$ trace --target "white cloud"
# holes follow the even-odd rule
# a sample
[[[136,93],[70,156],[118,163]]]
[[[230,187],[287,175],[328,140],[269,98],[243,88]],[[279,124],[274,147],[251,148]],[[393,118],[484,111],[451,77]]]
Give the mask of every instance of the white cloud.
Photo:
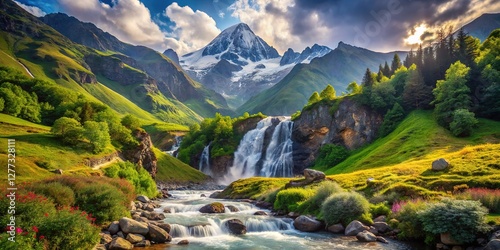
[[[172,34],[177,39],[170,39],[168,44],[174,47],[178,47],[177,52],[181,55],[201,48],[205,46],[221,32],[216,26],[215,20],[204,12],[197,10],[195,13],[189,6],[181,7],[175,2],[174,2],[166,8],[165,15],[176,24],[172,27],[173,31]]]
[[[313,12],[303,12],[300,17],[293,16],[288,10],[295,6],[295,0],[238,0],[228,8],[232,11],[232,16],[238,18],[249,26],[254,32],[268,43],[273,46],[281,53],[291,47],[295,50],[301,50],[307,46],[311,46],[314,43],[326,43],[327,39],[331,38],[330,34],[332,30],[328,27],[319,22],[317,13]],[[294,22],[291,21],[297,18],[301,18],[304,24],[313,23],[307,29],[307,36],[299,35],[294,34]]]
[[[17,1],[14,1],[15,3],[28,12],[37,17],[45,16],[47,14],[39,8],[35,6],[29,6],[24,4]]]

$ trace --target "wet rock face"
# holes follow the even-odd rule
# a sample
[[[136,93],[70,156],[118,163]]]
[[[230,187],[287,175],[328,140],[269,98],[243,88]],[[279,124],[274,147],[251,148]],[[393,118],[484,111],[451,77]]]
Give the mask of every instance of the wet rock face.
[[[147,170],[154,179],[157,171],[157,160],[156,156],[153,151],[153,144],[151,138],[147,132],[143,131],[137,131],[135,137],[139,140],[139,145],[134,149],[124,152],[124,157],[128,160]]]
[[[337,109],[332,115],[330,106],[323,104],[318,105],[312,109],[303,111],[300,117],[295,120],[292,135],[294,152],[293,153],[295,172],[299,174],[303,169],[311,166],[319,153],[319,148],[324,144],[335,144],[343,146],[351,150],[362,146],[373,141],[376,137],[379,128],[383,120],[383,115],[346,98],[338,105]]]

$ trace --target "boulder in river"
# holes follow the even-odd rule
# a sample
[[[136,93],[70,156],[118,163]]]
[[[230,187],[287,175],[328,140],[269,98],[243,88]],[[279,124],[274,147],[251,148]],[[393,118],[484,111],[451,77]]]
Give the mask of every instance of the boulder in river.
[[[115,222],[112,222],[108,228],[108,230],[112,236],[113,235],[117,233],[120,229],[119,222],[117,221],[113,221]]]
[[[146,239],[145,238],[143,235],[136,234],[130,233],[128,235],[127,233],[126,240],[127,240],[131,243],[133,244],[138,243]]]
[[[385,233],[391,230],[390,226],[385,222],[374,222],[373,227],[376,228],[379,233]]]
[[[345,229],[343,225],[339,223],[337,224],[335,224],[328,227],[327,230],[330,232],[337,234],[343,233]]]
[[[151,246],[151,242],[148,240],[144,240],[140,242],[135,244],[134,246],[137,247],[147,247]]]
[[[124,233],[134,233],[144,235],[146,235],[149,231],[147,224],[139,222],[129,218],[124,217],[119,220],[119,224],[121,229]]]
[[[149,220],[163,220],[165,219],[165,215],[163,213],[153,212],[151,212],[145,211],[141,213],[141,216],[147,218]]]
[[[449,162],[444,159],[445,158],[441,158],[432,162],[432,170],[437,171],[445,170],[449,165]]]
[[[311,169],[305,169],[303,173],[304,173],[304,175],[305,179],[312,182],[312,181],[316,181],[323,180],[327,177],[325,175],[323,172]]]
[[[156,243],[162,243],[169,242],[173,239],[172,238],[166,231],[159,227],[155,225],[151,224],[148,225],[149,231],[146,237],[151,241],[152,241]]]
[[[237,219],[231,219],[227,221],[226,220],[225,224],[229,230],[231,234],[239,235],[246,234],[247,230],[246,226],[244,224],[241,220]]]
[[[364,232],[359,232],[356,236],[357,240],[361,242],[373,242],[377,241],[377,237],[372,233],[366,230],[362,231]]]
[[[218,202],[213,202],[215,203],[208,204],[200,208],[199,212],[204,213],[223,213],[225,212],[225,208],[223,204]]]
[[[181,245],[188,245],[189,243],[189,241],[185,239],[180,241],[176,244]]]
[[[364,225],[360,222],[356,220],[355,220],[348,224],[348,225],[345,230],[345,235],[348,236],[356,236],[357,234],[366,230],[370,230],[370,228]]]
[[[265,211],[256,211],[253,215],[265,216],[268,215]]]
[[[137,200],[143,203],[147,203],[151,200],[146,196],[142,195],[140,195],[136,197],[136,201]]]
[[[224,206],[231,212],[239,212],[239,209],[236,207],[232,205],[226,205],[228,206]]]
[[[126,250],[133,249],[134,246],[128,241],[120,237],[116,237],[109,245],[109,249],[112,250]]]
[[[322,224],[321,222],[313,218],[303,215],[301,215],[294,220],[294,227],[298,230],[305,232],[312,232],[317,231],[321,228]]]

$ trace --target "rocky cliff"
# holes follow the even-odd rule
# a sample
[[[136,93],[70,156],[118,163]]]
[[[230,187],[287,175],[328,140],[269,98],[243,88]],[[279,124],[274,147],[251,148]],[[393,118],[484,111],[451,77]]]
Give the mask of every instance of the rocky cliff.
[[[156,176],[157,170],[157,159],[155,154],[153,151],[153,144],[150,135],[144,131],[136,131],[135,137],[139,140],[139,144],[135,149],[126,150],[123,154],[125,159],[132,162],[145,169],[150,173],[153,178],[157,177]]]
[[[383,121],[383,116],[380,114],[345,97],[338,105],[332,116],[332,107],[326,104],[318,104],[314,107],[310,109],[302,111],[302,114],[295,120],[292,134],[293,146],[293,156],[295,172],[299,172],[313,164],[319,152],[320,147],[325,144],[335,144],[344,146],[348,149],[353,150],[373,141],[376,137],[378,129]]]

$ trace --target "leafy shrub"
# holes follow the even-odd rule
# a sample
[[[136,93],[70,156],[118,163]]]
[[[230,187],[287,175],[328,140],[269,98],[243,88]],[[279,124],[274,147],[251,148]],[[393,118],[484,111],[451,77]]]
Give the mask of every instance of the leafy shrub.
[[[422,230],[423,226],[419,218],[417,213],[426,209],[427,205],[427,202],[423,200],[417,199],[418,200],[405,201],[401,201],[393,203],[391,210],[393,214],[392,216],[399,221],[398,225],[397,225],[400,232],[398,235],[399,238],[404,239],[422,239],[426,237],[426,233]]]
[[[129,162],[121,162],[105,169],[104,168],[105,175],[112,178],[121,178],[130,181],[133,185],[137,194],[141,194],[150,197],[155,197],[158,193],[155,181],[154,181],[150,175],[145,169],[141,168],[137,168],[133,163]]]
[[[381,202],[383,203],[371,204],[370,205],[370,213],[375,217],[381,216],[382,215],[389,216],[390,212],[391,214],[391,209],[388,207],[386,202]]]
[[[316,190],[313,196],[312,196],[299,206],[298,211],[302,213],[319,214],[321,208],[321,204],[331,195],[335,193],[342,192],[344,191],[337,183],[329,181],[323,181],[320,185]]]
[[[107,184],[101,183],[99,184],[89,185],[82,188],[76,192],[76,200],[75,205],[76,205],[83,210],[91,214],[96,218],[96,222],[100,224],[120,219],[120,218],[128,215],[126,204],[128,202],[126,196],[116,188],[114,186]]]
[[[318,158],[317,158],[315,163],[315,167],[319,168],[324,167],[330,167],[334,166],[343,161],[349,156],[349,152],[345,147],[337,145],[331,144],[325,144],[320,148]]]
[[[462,194],[459,197],[467,199],[480,201],[486,208],[488,208],[490,213],[500,213],[500,190],[498,189],[476,188],[470,188],[472,189],[468,189]]]
[[[465,137],[471,135],[473,130],[477,125],[478,121],[475,117],[475,113],[471,112],[466,109],[458,109],[453,112],[453,119],[451,123],[450,124],[450,129],[453,135],[459,137]]]
[[[393,107],[388,111],[384,117],[383,123],[382,124],[379,130],[379,135],[382,137],[387,135],[393,131],[404,118],[405,117],[405,113],[403,108],[397,103],[395,103]]]
[[[278,210],[283,210],[287,212],[296,211],[297,207],[303,202],[313,195],[313,191],[309,189],[299,188],[291,188],[282,190],[277,193],[275,202],[274,203],[274,208]]]
[[[43,182],[39,182],[34,184],[29,188],[35,192],[35,193],[43,195],[53,200],[56,205],[61,206],[72,206],[75,201],[75,195],[72,189],[58,182],[49,182],[47,183]]]
[[[78,210],[70,210],[64,209],[59,211],[55,214],[44,219],[40,225],[38,234],[47,239],[49,247],[49,249],[71,250],[76,249],[91,249],[96,245],[100,238],[99,234],[100,229],[91,223],[93,219],[86,213]]]
[[[50,200],[43,196],[24,190],[19,190],[15,192],[16,198],[15,214],[16,222],[16,227],[24,228],[28,228],[32,226],[37,226],[46,215],[54,214],[56,212],[55,205]],[[10,221],[10,217],[11,215],[7,213],[12,208],[9,208],[10,204],[10,198],[6,196],[10,193],[4,191],[2,198],[0,201],[0,211],[3,211],[0,217],[1,225],[7,225]]]
[[[47,249],[46,242],[44,239],[46,237],[38,234],[38,227],[34,226],[30,228],[25,228],[17,227],[16,230],[15,243],[7,239],[11,236],[10,235],[2,232],[0,235],[0,249],[11,249],[34,250],[43,250]]]
[[[345,226],[354,220],[360,219],[363,214],[369,213],[369,203],[367,199],[359,193],[353,192],[342,192],[340,193],[335,193],[326,199],[322,205],[321,212],[324,219],[327,225],[332,225],[337,223],[341,223]]]
[[[433,234],[450,233],[452,238],[461,243],[469,243],[474,241],[477,233],[486,231],[489,227],[484,223],[487,213],[487,209],[481,205],[481,203],[477,201],[461,200],[455,200],[446,198],[439,202],[431,204],[423,211],[421,211],[418,215],[425,231]]]

